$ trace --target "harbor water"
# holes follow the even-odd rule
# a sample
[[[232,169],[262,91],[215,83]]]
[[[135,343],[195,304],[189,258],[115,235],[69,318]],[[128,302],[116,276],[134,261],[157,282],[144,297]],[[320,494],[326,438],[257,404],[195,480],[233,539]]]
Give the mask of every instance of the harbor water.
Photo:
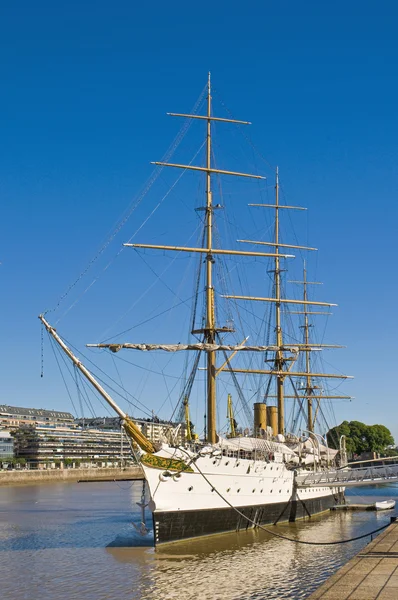
[[[370,541],[370,537],[356,542],[342,545],[322,546],[305,545],[276,538],[261,530],[249,530],[169,545],[154,551],[152,532],[143,538],[132,525],[140,521],[140,510],[136,503],[140,501],[142,482],[125,482],[49,484],[0,487],[0,566],[1,600],[103,600],[108,599],[139,600],[219,600],[304,599],[338,568]],[[388,522],[395,511],[381,512],[331,512],[304,522],[282,524],[270,529],[297,540],[324,542],[351,538],[373,530]],[[348,496],[354,503],[368,503],[380,499],[397,498],[398,487],[392,485],[359,489]],[[150,514],[146,525],[151,528]]]

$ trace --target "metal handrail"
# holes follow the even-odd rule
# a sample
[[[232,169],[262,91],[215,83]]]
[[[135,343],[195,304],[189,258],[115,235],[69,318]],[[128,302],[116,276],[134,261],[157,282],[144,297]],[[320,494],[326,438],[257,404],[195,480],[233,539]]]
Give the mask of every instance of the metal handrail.
[[[365,485],[371,483],[375,483],[386,480],[391,481],[398,481],[398,462],[397,464],[366,467],[355,469],[349,469],[333,470],[315,473],[310,473],[303,475],[297,474],[297,483],[299,488],[304,487],[313,487],[318,486],[329,487],[338,484],[348,487],[356,485]]]

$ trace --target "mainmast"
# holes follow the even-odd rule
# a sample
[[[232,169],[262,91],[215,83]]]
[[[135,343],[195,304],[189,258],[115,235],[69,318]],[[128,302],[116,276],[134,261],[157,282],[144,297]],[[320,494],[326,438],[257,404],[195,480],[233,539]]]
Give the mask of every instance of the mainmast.
[[[284,359],[282,347],[281,308],[281,287],[279,247],[279,175],[277,166],[276,171],[275,196],[275,257],[274,261],[275,267],[274,271],[275,291],[275,308],[276,330],[276,344],[278,348],[275,358],[275,369],[278,373],[283,371]],[[278,431],[284,434],[284,375],[277,375],[277,393],[278,415]]]
[[[297,396],[284,395],[284,382],[286,377],[293,378],[306,378],[306,393],[308,401],[308,430],[313,431],[314,422],[312,401],[315,397],[318,401],[322,398],[332,398],[332,396],[314,395],[313,391],[320,388],[312,383],[313,379],[323,377],[327,378],[350,379],[350,376],[334,374],[310,373],[310,351],[315,350],[320,350],[324,348],[341,347],[322,344],[310,344],[309,337],[309,332],[308,314],[330,314],[323,312],[308,312],[307,306],[324,306],[329,307],[337,305],[331,303],[308,300],[307,295],[307,284],[312,282],[308,282],[305,275],[305,294],[303,300],[290,299],[282,297],[281,288],[281,276],[280,259],[290,257],[280,254],[280,248],[288,248],[312,251],[318,250],[312,247],[282,243],[280,243],[279,218],[280,209],[297,210],[307,210],[303,207],[295,206],[281,205],[279,201],[279,175],[278,168],[276,168],[275,195],[275,204],[249,204],[249,206],[275,209],[275,235],[273,241],[237,240],[241,242],[259,245],[271,246],[275,247],[274,262],[274,291],[274,298],[237,295],[225,295],[226,298],[275,303],[275,311],[276,351],[272,369],[229,369],[236,373],[250,373],[260,375],[268,375],[276,377],[276,394],[278,409],[278,432],[283,434],[285,430],[285,398],[293,399]],[[283,345],[283,335],[281,321],[281,306],[287,304],[300,305],[304,306],[304,311],[288,311],[292,314],[305,314],[305,323],[304,327],[306,332],[304,342],[297,345],[299,352],[304,352],[306,357],[306,366],[304,372],[291,370],[297,359],[297,354],[292,357],[285,357],[284,352],[292,350]],[[349,396],[341,396],[340,398],[349,399]],[[291,363],[286,367],[287,362]]]

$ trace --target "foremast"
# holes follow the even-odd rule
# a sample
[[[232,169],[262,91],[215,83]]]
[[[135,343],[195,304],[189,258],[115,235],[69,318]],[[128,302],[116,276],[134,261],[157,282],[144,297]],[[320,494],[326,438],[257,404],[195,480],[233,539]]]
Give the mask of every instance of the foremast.
[[[211,179],[211,81],[209,72],[208,81],[207,108],[207,130],[206,153],[206,232],[207,248],[211,249],[213,245],[213,215]],[[207,440],[210,444],[216,442],[216,352],[207,352]],[[207,343],[214,344],[216,335],[215,322],[214,290],[213,285],[213,264],[214,260],[213,255],[209,252],[206,257],[206,316],[205,339]]]

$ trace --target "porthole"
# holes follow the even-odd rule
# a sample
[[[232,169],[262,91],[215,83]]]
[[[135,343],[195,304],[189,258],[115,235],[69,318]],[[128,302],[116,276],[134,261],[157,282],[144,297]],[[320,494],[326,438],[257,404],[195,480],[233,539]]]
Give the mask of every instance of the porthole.
[[[238,488],[237,491],[237,493],[239,493],[241,489],[242,488]]]
[[[225,491],[230,492],[230,489],[232,488],[227,488],[227,490]]]
[[[192,491],[193,490],[193,486],[190,486],[188,489],[188,491]]]
[[[273,470],[273,467],[271,465],[270,470]]]
[[[254,489],[253,488],[252,493],[255,493],[256,490]]]
[[[214,459],[213,464],[216,464],[217,461],[215,460]]]
[[[281,491],[283,490],[279,490],[279,493],[283,492]]]
[[[261,488],[260,493],[263,493],[263,489],[262,490]]]
[[[271,488],[270,493],[273,493],[273,490]]]
[[[226,461],[225,465],[226,467],[229,463],[229,461]]]
[[[211,488],[211,492],[214,492],[216,490],[213,488]]]

